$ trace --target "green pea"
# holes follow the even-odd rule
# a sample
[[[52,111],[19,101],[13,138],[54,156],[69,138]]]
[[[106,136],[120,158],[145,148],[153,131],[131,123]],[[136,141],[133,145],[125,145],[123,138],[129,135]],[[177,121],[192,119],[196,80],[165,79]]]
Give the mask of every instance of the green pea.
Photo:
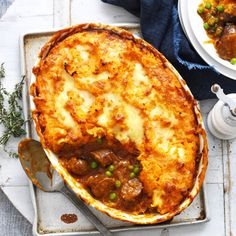
[[[102,138],[97,138],[97,143],[102,144],[103,142]]]
[[[112,172],[113,172],[115,168],[114,165],[110,165],[108,168],[109,171]]]
[[[112,175],[113,174],[109,171],[106,171],[105,174],[106,176],[111,177]]]
[[[236,65],[236,57],[235,57],[231,59],[230,62],[232,65]]]
[[[205,8],[207,9],[211,9],[212,6],[211,3],[210,4],[209,2],[205,4]]]
[[[139,173],[139,166],[135,166],[133,170],[134,173],[137,174]]]
[[[133,178],[137,175],[133,172],[131,172],[129,176],[131,177],[129,178]]]
[[[121,182],[118,180],[116,180],[115,183],[116,188],[119,188],[121,186]]]
[[[209,29],[210,26],[209,25],[206,21],[203,25],[204,29],[207,29],[205,30]]]
[[[197,11],[200,15],[201,14],[204,12],[204,8],[203,7],[199,7]]]
[[[93,161],[90,166],[92,169],[96,169],[98,166],[97,162]]]
[[[113,192],[112,193],[111,192],[109,196],[110,200],[115,200],[117,198],[117,194]]]
[[[224,6],[223,5],[219,5],[216,7],[217,11],[222,12],[224,11]]]

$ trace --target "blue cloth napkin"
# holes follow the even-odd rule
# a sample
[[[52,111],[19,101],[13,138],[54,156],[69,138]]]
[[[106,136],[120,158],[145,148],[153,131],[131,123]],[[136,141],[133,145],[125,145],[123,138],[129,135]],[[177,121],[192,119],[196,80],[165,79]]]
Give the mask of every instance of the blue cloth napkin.
[[[124,8],[135,15],[140,17],[140,21],[143,38],[159,50],[175,67],[186,81],[196,99],[201,100],[211,98],[215,98],[215,95],[211,93],[210,88],[212,84],[216,83],[220,84],[226,93],[236,93],[236,81],[228,78],[216,71],[205,63],[194,49],[184,34],[179,21],[177,9],[177,0],[102,0],[103,2],[113,4]]]

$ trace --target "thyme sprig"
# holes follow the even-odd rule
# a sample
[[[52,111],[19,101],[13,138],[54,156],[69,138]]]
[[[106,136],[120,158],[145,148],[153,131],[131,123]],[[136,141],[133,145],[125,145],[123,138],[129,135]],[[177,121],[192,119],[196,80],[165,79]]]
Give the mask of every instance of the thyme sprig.
[[[22,109],[20,102],[22,99],[22,92],[24,81],[24,76],[21,81],[15,85],[13,92],[8,92],[3,86],[3,80],[5,77],[5,73],[4,64],[2,63],[0,67],[0,124],[3,126],[4,130],[2,135],[0,138],[0,145],[2,145],[5,151],[12,157],[18,157],[17,153],[11,152],[7,150],[7,145],[11,137],[19,137],[26,134],[25,130],[22,127],[25,121],[24,121]],[[8,104],[8,106],[5,105]]]

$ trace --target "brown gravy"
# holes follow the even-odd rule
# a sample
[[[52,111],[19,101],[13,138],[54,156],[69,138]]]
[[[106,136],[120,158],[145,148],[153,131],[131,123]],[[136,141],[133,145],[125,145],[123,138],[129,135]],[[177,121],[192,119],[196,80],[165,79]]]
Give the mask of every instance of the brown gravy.
[[[67,224],[75,223],[78,219],[77,215],[73,214],[63,214],[61,217],[61,221],[62,221]]]
[[[80,148],[80,153],[74,156],[61,156],[60,159],[63,166],[76,178],[78,182],[82,183],[95,199],[97,199],[109,206],[129,212],[142,213],[150,211],[151,199],[143,192],[143,185],[139,178],[139,174],[142,168],[137,158],[138,154],[134,154],[127,151],[122,147],[120,143],[110,144],[104,139],[97,142],[90,143]]]

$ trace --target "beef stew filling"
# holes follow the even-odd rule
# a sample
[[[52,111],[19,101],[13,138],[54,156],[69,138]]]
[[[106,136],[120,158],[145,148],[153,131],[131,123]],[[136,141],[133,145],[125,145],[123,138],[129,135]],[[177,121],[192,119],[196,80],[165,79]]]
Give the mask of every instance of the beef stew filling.
[[[207,33],[210,38],[211,38],[214,45],[219,56],[220,57],[231,62],[231,64],[236,65],[236,0],[203,0],[201,4],[199,5],[198,9],[198,13],[204,21],[203,26]]]
[[[95,198],[107,205],[121,210],[138,214],[153,211],[150,208],[152,200],[143,192],[143,185],[139,178],[139,174],[142,168],[142,167],[137,159],[138,154],[133,154],[125,150],[120,143],[108,144],[104,138],[103,142],[100,141],[87,144],[80,148],[79,154],[66,156],[66,154],[62,155],[60,159],[63,165],[77,181],[81,183],[91,194]]]

